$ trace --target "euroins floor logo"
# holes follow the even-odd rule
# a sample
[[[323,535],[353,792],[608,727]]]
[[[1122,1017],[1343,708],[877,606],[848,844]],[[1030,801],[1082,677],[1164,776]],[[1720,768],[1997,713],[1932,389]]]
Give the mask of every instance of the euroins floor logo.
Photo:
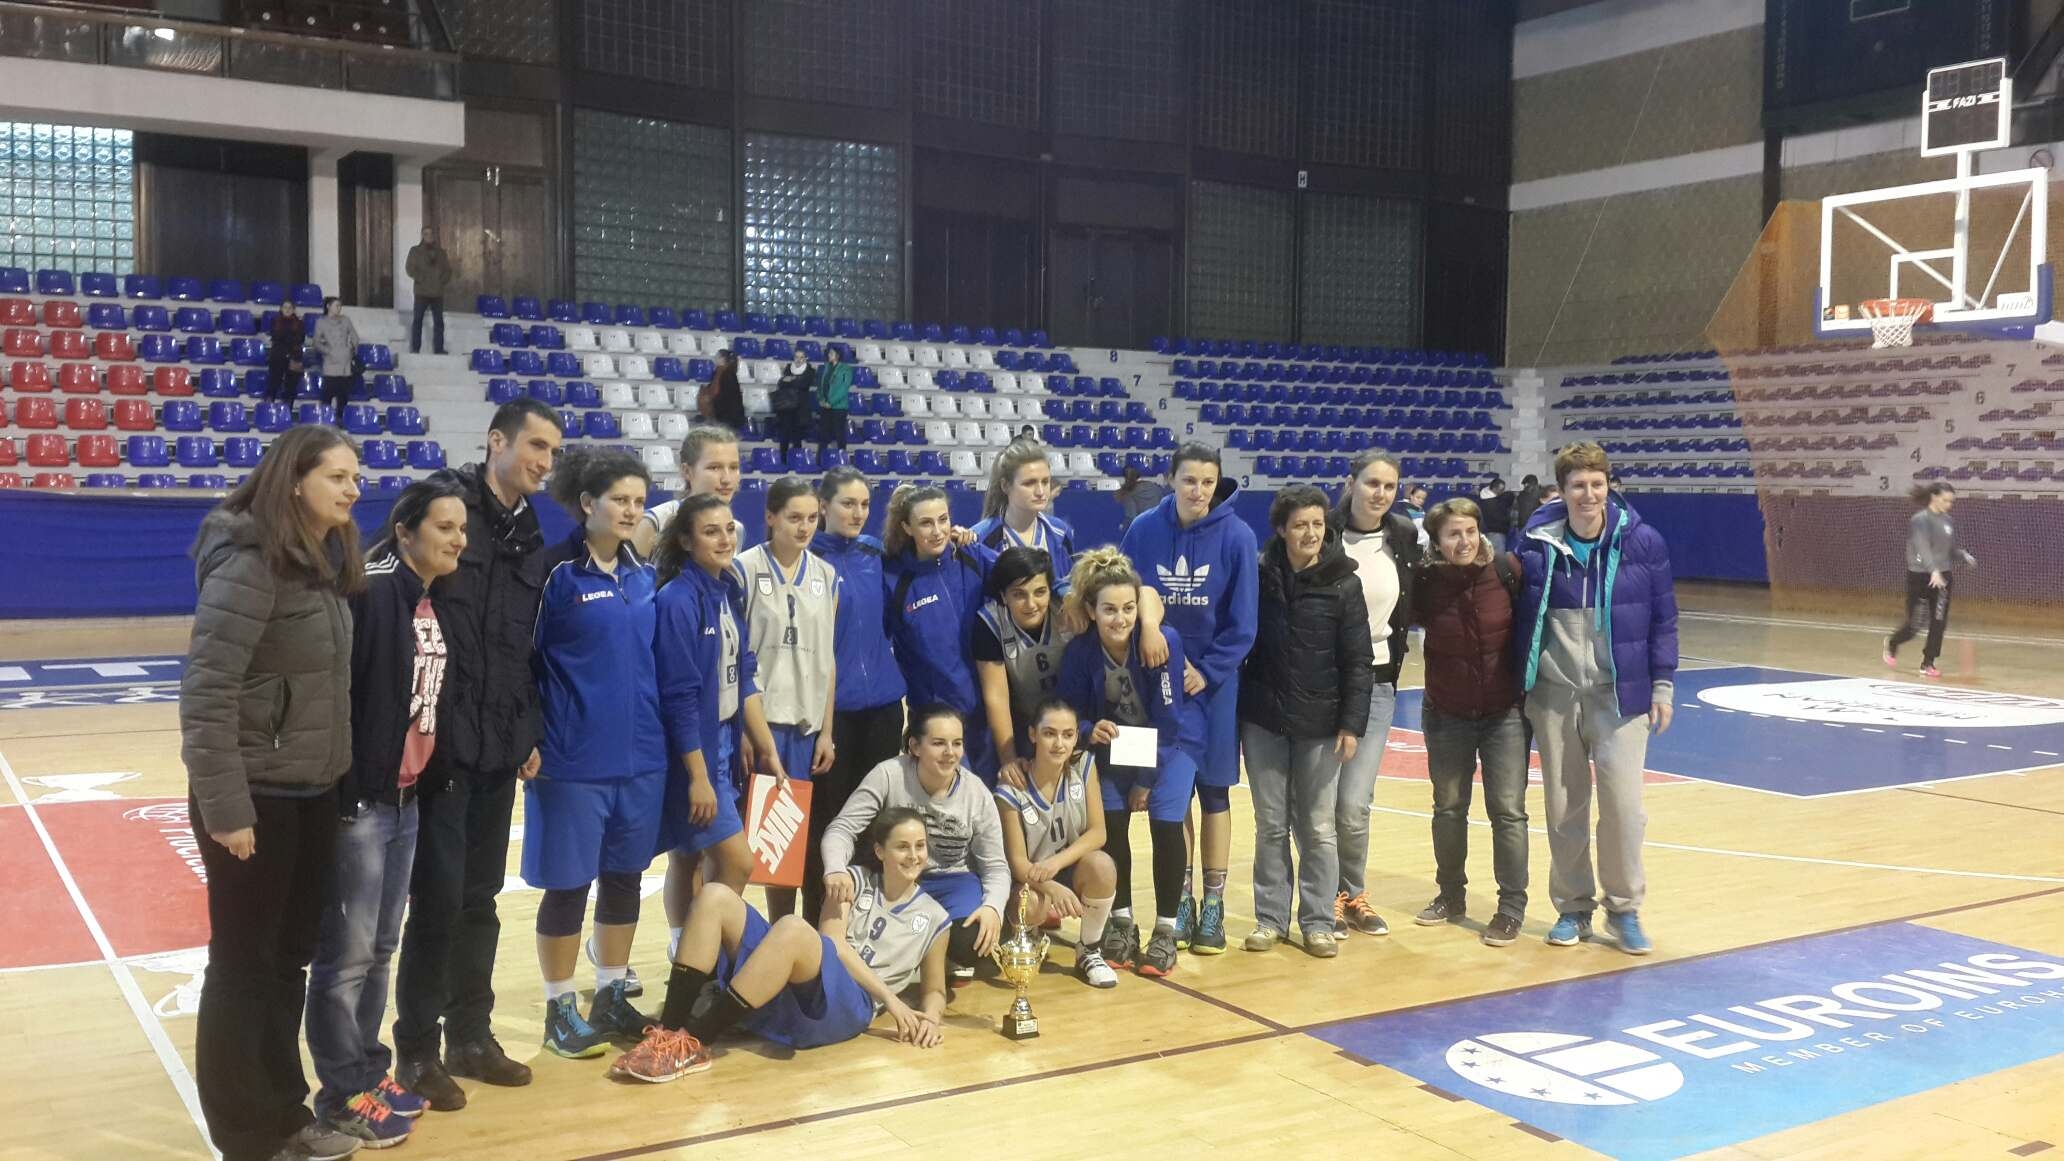
[[[1892,924],[1359,1021],[1323,1031],[1320,1038],[1433,1085],[1457,1089],[1464,1096],[1597,1150],[1638,1161],[1719,1147],[2064,1051],[2064,959],[1909,924]]]

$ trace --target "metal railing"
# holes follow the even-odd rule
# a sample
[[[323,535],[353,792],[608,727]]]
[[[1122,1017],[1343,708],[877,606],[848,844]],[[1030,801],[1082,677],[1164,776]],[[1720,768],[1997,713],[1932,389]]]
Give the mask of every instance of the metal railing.
[[[443,100],[459,100],[459,58],[454,54],[386,43],[199,22],[128,10],[118,11],[66,4],[0,0],[0,56],[126,67],[318,88]]]

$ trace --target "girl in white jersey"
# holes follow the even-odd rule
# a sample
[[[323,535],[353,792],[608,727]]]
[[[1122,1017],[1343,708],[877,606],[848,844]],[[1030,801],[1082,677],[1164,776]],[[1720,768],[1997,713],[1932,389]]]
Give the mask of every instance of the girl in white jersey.
[[[805,780],[829,770],[835,754],[832,730],[836,686],[834,636],[839,590],[837,574],[829,564],[808,549],[820,523],[820,501],[811,484],[797,477],[783,477],[768,489],[766,506],[767,542],[739,553],[731,567],[744,595],[746,615],[758,665],[757,676],[762,700],[782,767],[793,777]],[[794,888],[768,887],[768,912],[777,919],[795,912]]]
[[[1049,697],[1032,714],[1032,749],[1027,780],[1022,788],[1001,783],[995,790],[1006,855],[1017,886],[1031,885],[1036,901],[1027,921],[1033,924],[1079,917],[1082,927],[1077,943],[1076,976],[1096,988],[1115,988],[1119,979],[1101,955],[1100,944],[1115,900],[1116,868],[1103,849],[1107,832],[1094,757],[1077,747],[1081,740],[1078,713],[1065,700]]]
[[[632,545],[642,559],[653,558],[660,535],[677,511],[681,501],[692,495],[714,493],[730,506],[738,492],[743,475],[738,432],[719,423],[699,422],[691,426],[679,449],[678,462],[683,474],[684,486],[681,496],[658,504],[647,511]]]

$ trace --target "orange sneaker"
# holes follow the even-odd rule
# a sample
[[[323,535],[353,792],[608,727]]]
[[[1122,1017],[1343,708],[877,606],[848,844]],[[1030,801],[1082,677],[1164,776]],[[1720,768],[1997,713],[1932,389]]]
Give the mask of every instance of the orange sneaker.
[[[668,1029],[655,1025],[646,1030],[640,1043],[622,1055],[611,1067],[609,1075],[651,1083],[666,1083],[687,1075],[709,1070],[713,1063],[710,1053],[698,1039],[684,1031]]]
[[[1367,901],[1365,894],[1359,894],[1349,897],[1342,893],[1336,900],[1336,924],[1343,917],[1347,927],[1336,927],[1336,931],[1345,930],[1349,927],[1362,934],[1375,935],[1385,935],[1389,933],[1388,926]]]

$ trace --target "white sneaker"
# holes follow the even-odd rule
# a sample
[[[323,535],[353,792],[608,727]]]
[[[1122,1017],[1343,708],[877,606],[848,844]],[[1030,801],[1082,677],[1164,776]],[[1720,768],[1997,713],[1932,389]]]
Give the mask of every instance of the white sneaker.
[[[1074,973],[1085,983],[1095,988],[1104,989],[1116,988],[1118,981],[1118,976],[1105,960],[1098,948],[1087,948],[1078,952]]]

